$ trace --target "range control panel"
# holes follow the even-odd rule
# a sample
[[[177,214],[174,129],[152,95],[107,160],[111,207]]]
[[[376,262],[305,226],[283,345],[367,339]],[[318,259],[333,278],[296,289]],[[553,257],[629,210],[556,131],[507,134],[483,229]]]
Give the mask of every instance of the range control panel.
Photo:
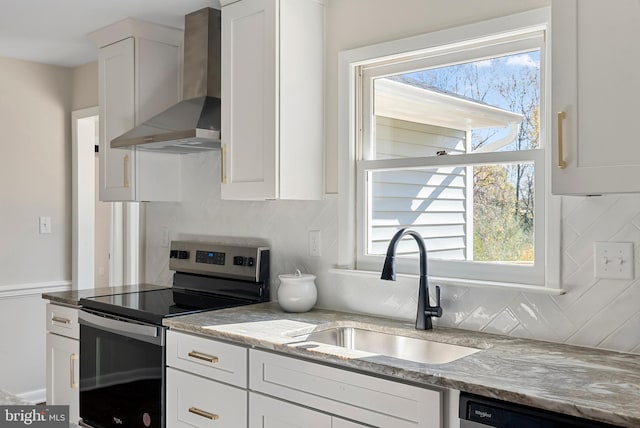
[[[265,275],[268,279],[269,265],[269,248],[261,246],[244,246],[192,241],[172,241],[169,255],[170,263],[170,269],[179,272],[186,272],[247,280],[264,281]]]

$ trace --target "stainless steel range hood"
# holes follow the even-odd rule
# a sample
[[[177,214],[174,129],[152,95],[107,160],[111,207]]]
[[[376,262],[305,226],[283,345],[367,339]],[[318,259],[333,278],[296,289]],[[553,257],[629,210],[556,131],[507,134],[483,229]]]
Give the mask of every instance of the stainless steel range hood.
[[[220,148],[221,103],[220,98],[221,76],[221,11],[213,8],[205,8],[185,16],[183,83],[183,101],[180,102],[111,141],[111,148],[135,147],[144,150],[172,153],[193,153]]]

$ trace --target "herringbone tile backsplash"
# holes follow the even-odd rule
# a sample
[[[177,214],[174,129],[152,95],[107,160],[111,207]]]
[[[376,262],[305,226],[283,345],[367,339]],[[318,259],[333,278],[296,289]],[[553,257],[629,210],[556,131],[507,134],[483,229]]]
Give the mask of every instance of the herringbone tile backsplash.
[[[639,251],[640,247],[640,194],[596,197],[562,197],[562,286],[568,293],[559,296],[490,288],[442,287],[443,318],[436,320],[437,325],[631,352],[640,353],[640,280],[597,280],[593,274],[593,241],[621,241],[634,243],[636,278],[640,277]],[[160,246],[161,227],[170,227],[172,239],[216,239],[220,237],[238,241],[248,237],[265,239],[272,248],[272,279],[274,294],[278,284],[277,275],[298,269],[318,275],[319,306],[411,320],[415,317],[417,284],[413,278],[391,282],[379,281],[375,275],[363,277],[328,273],[336,265],[338,246],[338,201],[336,195],[330,195],[323,201],[280,201],[252,202],[220,201],[219,170],[211,169],[211,165],[219,165],[219,153],[210,154],[183,158],[185,192],[182,203],[149,203],[146,207],[147,224],[146,281],[169,284],[171,280],[166,254],[168,250]],[[308,230],[320,230],[322,234],[322,257],[308,257]]]

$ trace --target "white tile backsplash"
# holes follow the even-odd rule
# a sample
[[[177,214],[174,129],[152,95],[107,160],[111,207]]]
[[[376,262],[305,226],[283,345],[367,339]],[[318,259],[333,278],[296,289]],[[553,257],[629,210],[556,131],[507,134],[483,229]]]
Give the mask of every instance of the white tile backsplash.
[[[272,296],[276,295],[279,274],[292,272],[296,269],[316,274],[320,306],[410,320],[415,320],[417,279],[401,278],[395,282],[381,281],[377,275],[356,276],[330,273],[337,261],[338,241],[338,198],[331,194],[321,201],[281,201],[245,202],[220,200],[220,156],[218,151],[204,154],[183,156],[183,203],[146,203],[146,281],[154,283],[169,284],[171,280],[167,259],[167,248],[160,246],[162,227],[169,227],[172,239],[219,239],[240,240],[248,238],[257,238],[268,242],[272,250]],[[490,288],[442,287],[443,318],[435,321],[436,326],[446,326],[640,353],[640,280],[596,280],[593,275],[593,241],[619,241],[634,242],[636,249],[636,278],[640,277],[640,194],[595,197],[563,197],[562,238],[562,278],[567,294],[556,296]],[[309,257],[308,230],[321,230],[322,257]]]

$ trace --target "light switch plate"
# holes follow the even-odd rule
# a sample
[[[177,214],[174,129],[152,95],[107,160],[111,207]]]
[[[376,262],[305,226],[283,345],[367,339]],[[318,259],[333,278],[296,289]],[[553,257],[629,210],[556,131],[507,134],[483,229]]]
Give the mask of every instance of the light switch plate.
[[[42,234],[50,234],[52,233],[51,226],[51,217],[46,216],[42,216],[40,217],[39,218],[39,233]]]
[[[603,279],[634,279],[634,266],[635,262],[634,255],[634,244],[631,242],[594,242],[594,273],[596,278]]]

